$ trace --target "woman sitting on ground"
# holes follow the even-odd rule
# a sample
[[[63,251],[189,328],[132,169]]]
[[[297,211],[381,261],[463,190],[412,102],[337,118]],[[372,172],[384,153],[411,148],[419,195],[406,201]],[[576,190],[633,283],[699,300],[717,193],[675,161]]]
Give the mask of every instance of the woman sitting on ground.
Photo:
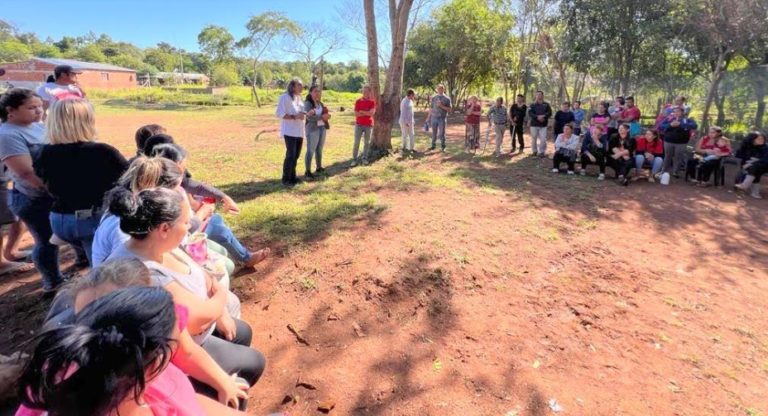
[[[571,123],[568,123],[563,126],[563,132],[556,137],[555,144],[555,153],[553,159],[553,173],[559,173],[561,164],[566,162],[568,169],[567,174],[572,176],[575,172],[575,163],[577,154],[579,147],[579,136],[573,134],[573,128]]]
[[[711,174],[721,168],[722,158],[730,155],[732,151],[729,139],[723,136],[722,128],[713,125],[709,130],[708,134],[704,136],[697,142],[694,153],[694,157],[688,160],[686,168],[688,177],[694,177],[693,183],[702,186],[708,186]]]
[[[28,364],[18,381],[18,394],[23,404],[16,416],[48,415],[122,415],[149,416],[161,414],[193,416],[232,414],[238,413],[208,398],[195,393],[189,380],[171,361],[175,355],[181,332],[185,329],[186,307],[174,305],[170,294],[161,288],[134,287],[114,291],[84,306],[73,323],[41,334]]]
[[[107,262],[91,271],[88,275],[58,293],[43,330],[74,324],[77,314],[86,306],[93,301],[117,290],[129,287],[144,287],[152,285],[149,269],[138,259],[119,259]],[[180,331],[178,339],[179,350],[171,359],[172,363],[193,379],[196,391],[213,399],[217,399],[223,404],[238,406],[239,402],[247,398],[246,392],[249,386],[244,381],[240,384],[222,369],[192,338],[184,326]],[[242,410],[246,406],[240,406]]]
[[[634,151],[634,144],[629,134],[630,126],[624,123],[619,125],[618,132],[612,135],[609,141],[607,164],[615,171],[618,180],[621,185],[627,186],[629,183],[628,173],[632,166],[633,155]]]
[[[604,134],[602,126],[595,126],[593,129],[594,134],[587,134],[583,141],[581,148],[581,168],[580,175],[586,176],[586,168],[589,164],[593,164],[599,166],[599,173],[598,180],[604,180],[605,176],[606,158],[608,150],[608,135]]]
[[[56,101],[49,110],[46,133],[49,144],[43,147],[38,157],[34,162],[35,173],[43,182],[48,192],[53,198],[50,216],[50,221],[53,233],[66,242],[83,249],[91,266],[93,265],[91,249],[94,235],[101,219],[104,194],[112,188],[117,180],[128,167],[127,161],[118,150],[109,144],[96,142],[96,134],[94,112],[90,102],[79,99]]]
[[[639,178],[645,164],[651,165],[651,171],[647,181],[654,183],[657,175],[659,175],[663,167],[664,147],[664,142],[660,137],[658,131],[649,129],[640,137],[636,139],[635,158],[635,178]]]
[[[760,182],[761,178],[768,170],[768,144],[766,144],[766,135],[759,132],[752,132],[744,140],[736,156],[742,160],[742,168],[745,175],[741,183],[736,185],[737,189],[745,192],[749,192],[752,197],[757,199],[761,199],[760,188]]]
[[[238,262],[247,267],[252,267],[267,258],[271,251],[268,247],[255,252],[251,252],[243,246],[219,214],[214,213],[215,208],[214,204],[192,198],[190,202],[199,225],[193,228],[190,232],[201,231],[206,233],[208,238],[226,248],[229,254]],[[153,147],[153,156],[165,158],[175,162],[183,172],[186,168],[187,151],[175,144],[164,144]]]
[[[139,258],[150,270],[154,285],[162,286],[171,293],[176,303],[188,306],[190,314],[188,328],[196,342],[201,345],[228,374],[236,373],[253,386],[263,372],[265,361],[262,354],[249,347],[252,337],[251,327],[245,322],[233,317],[226,307],[229,292],[213,277],[179,247],[189,230],[190,208],[187,198],[177,191],[163,188],[144,189],[136,194],[122,187],[116,187],[108,197],[110,212],[120,217],[120,229],[130,236],[130,240],[113,252],[108,259],[129,258]]]
[[[222,191],[213,186],[194,180],[188,170],[185,170],[183,180],[181,185],[188,193],[205,198],[209,198],[222,203],[224,211],[235,214],[240,212],[239,208],[234,200]],[[154,152],[154,147],[164,144],[174,144],[175,142],[172,136],[163,133],[159,133],[148,138],[143,142],[143,146],[139,149],[146,157],[152,157]],[[148,127],[153,125],[141,127],[140,130]]]
[[[125,173],[118,181],[118,185],[135,193],[148,188],[161,187],[174,190],[185,196],[185,192],[180,187],[183,175],[181,169],[173,162],[164,158],[148,158],[141,156],[134,159]],[[118,247],[128,241],[131,238],[120,230],[120,218],[110,213],[107,209],[95,234],[92,248],[94,265],[98,266]],[[207,249],[209,257],[223,261],[228,276],[234,272],[235,264],[227,256],[227,250],[211,240],[207,240]]]

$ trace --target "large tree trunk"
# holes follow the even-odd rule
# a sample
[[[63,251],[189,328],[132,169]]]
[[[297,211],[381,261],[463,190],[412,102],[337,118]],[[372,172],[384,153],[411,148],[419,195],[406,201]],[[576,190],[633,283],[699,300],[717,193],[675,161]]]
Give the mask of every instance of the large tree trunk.
[[[393,40],[390,61],[386,71],[386,80],[384,91],[380,90],[377,40],[373,0],[364,0],[364,4],[368,46],[368,72],[371,85],[375,95],[378,99],[371,145],[371,158],[375,159],[389,153],[392,148],[391,140],[393,124],[399,112],[400,97],[402,89],[405,53],[405,42],[408,26],[408,17],[414,0],[400,0],[398,5],[395,0],[390,0],[389,7],[391,34]]]
[[[712,67],[712,71],[710,75],[710,85],[706,97],[701,123],[701,131],[706,131],[709,126],[709,116],[711,107],[716,97],[719,86],[727,66],[727,61],[726,52],[724,51],[719,53],[716,61]]]
[[[252,91],[257,107],[260,108],[261,106],[260,100],[256,86],[256,82],[258,63],[254,58],[253,67],[254,73],[251,84],[252,84]]]
[[[755,73],[750,76],[753,84],[755,96],[757,101],[757,106],[754,124],[757,129],[762,129],[764,124],[763,120],[765,116],[766,106],[765,96],[766,94],[766,85],[768,82],[768,67],[764,67],[759,65],[755,65]]]

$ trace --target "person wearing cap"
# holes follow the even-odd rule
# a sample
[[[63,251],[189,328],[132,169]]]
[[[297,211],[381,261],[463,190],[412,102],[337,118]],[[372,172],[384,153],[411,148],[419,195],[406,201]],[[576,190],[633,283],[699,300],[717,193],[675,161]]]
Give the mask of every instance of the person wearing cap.
[[[86,94],[78,84],[77,76],[82,73],[69,65],[59,65],[54,68],[54,82],[48,82],[37,89],[37,93],[43,100],[45,111],[57,101],[69,99],[80,99],[85,98]]]

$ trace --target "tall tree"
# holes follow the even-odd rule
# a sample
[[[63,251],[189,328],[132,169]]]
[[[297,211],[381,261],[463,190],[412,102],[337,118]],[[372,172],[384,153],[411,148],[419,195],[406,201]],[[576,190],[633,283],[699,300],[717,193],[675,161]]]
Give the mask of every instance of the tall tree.
[[[202,52],[214,63],[221,63],[230,61],[233,57],[233,53],[235,46],[235,40],[231,33],[224,27],[213,25],[207,25],[198,35],[198,43]]]
[[[688,3],[687,14],[683,16],[685,28],[684,36],[690,52],[709,64],[708,87],[702,114],[702,126],[705,130],[710,123],[709,116],[711,107],[715,100],[720,83],[731,62],[736,55],[745,53],[753,43],[762,41],[765,31],[768,6],[764,0],[698,0]]]
[[[256,87],[256,79],[261,61],[269,49],[270,44],[278,37],[288,34],[298,34],[300,28],[282,13],[270,11],[251,17],[246,26],[248,34],[236,44],[238,47],[247,51],[250,58],[253,71],[253,78],[251,81],[253,95],[256,101],[257,106],[261,108],[261,104]]]
[[[420,71],[419,78],[445,83],[452,102],[457,103],[473,87],[478,88],[491,84],[501,75],[504,67],[499,65],[511,34],[512,17],[491,9],[485,0],[453,0],[434,11],[432,19],[417,26],[410,36],[409,43],[410,52],[408,65],[415,65]]]
[[[290,32],[291,36],[284,42],[284,50],[302,60],[305,64],[309,78],[316,72],[316,65],[330,53],[344,47],[346,40],[342,32],[339,27],[325,22],[305,22],[299,24],[298,30]]]
[[[389,0],[389,24],[391,29],[392,51],[385,73],[384,91],[381,91],[379,78],[380,74],[378,44],[374,6],[374,0],[363,0],[363,4],[365,16],[368,51],[368,69],[369,83],[377,100],[377,108],[374,118],[374,126],[371,151],[373,156],[387,154],[392,147],[391,138],[393,122],[399,111],[399,106],[402,89],[405,54],[405,45],[408,28],[409,16],[414,0]]]

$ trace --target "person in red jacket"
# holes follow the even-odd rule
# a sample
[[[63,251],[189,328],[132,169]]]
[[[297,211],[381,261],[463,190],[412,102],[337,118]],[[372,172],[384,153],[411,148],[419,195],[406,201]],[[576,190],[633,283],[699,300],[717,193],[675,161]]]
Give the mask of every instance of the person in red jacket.
[[[362,91],[362,97],[355,102],[354,110],[356,119],[354,134],[353,159],[350,166],[356,166],[358,162],[358,154],[360,145],[361,137],[364,136],[362,163],[367,164],[369,154],[370,138],[373,126],[373,117],[375,113],[376,104],[373,99],[372,88],[368,85],[364,85]]]
[[[635,166],[636,168],[635,177],[639,178],[641,172],[644,164],[647,163],[651,165],[651,173],[648,177],[648,181],[652,183],[655,182],[655,177],[661,170],[663,166],[664,150],[664,143],[659,136],[659,131],[648,129],[643,136],[638,137],[636,141],[635,158]]]

